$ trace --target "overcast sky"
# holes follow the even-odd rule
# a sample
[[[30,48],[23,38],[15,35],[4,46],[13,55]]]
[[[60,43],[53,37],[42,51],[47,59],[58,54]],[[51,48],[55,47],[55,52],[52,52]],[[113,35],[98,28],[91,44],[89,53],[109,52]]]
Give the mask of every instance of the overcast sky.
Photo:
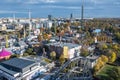
[[[120,17],[120,0],[1,0],[0,3],[0,17],[10,17],[14,14],[11,13],[16,13],[16,16],[19,17],[28,17],[28,11],[30,10],[32,13],[32,17],[47,17],[48,14],[50,14],[54,16],[55,17],[69,17],[72,12],[73,14],[73,16],[76,17],[80,17],[81,15],[81,4],[83,1],[84,5],[84,10],[85,8],[84,13],[85,11],[84,15],[86,18],[97,17]]]

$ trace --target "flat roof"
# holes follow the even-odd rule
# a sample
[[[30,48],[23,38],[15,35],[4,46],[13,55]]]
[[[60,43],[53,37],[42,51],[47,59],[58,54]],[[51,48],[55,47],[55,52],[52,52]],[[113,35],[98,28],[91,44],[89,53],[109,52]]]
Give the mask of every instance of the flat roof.
[[[19,58],[12,58],[12,59],[2,62],[2,64],[8,65],[14,67],[21,69],[22,69],[31,65],[35,63],[34,61],[27,60]]]
[[[91,56],[87,56],[88,59],[92,62],[98,59],[99,57],[100,56],[93,55]]]
[[[58,42],[54,43],[49,43],[45,45],[50,46],[50,45],[53,46],[60,47],[58,46],[62,47],[66,46],[70,49],[77,47],[81,46],[80,45],[72,43],[67,43],[63,42],[59,43],[61,42]]]

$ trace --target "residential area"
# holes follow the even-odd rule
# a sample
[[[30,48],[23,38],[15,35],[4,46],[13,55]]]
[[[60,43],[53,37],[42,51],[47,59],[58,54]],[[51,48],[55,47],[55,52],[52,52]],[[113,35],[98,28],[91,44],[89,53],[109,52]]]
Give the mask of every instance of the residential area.
[[[1,47],[0,58],[1,63],[0,64],[0,69],[1,79],[4,80],[43,80],[48,80],[65,79],[62,75],[62,77],[55,74],[62,74],[69,75],[69,79],[80,77],[79,80],[84,80],[82,79],[88,80],[108,80],[112,80],[115,76],[115,80],[119,80],[119,76],[120,64],[119,60],[120,58],[120,41],[119,43],[120,37],[120,26],[119,19],[84,19],[84,22],[81,27],[81,25],[80,21],[81,20],[72,18],[68,19],[54,19],[50,17],[47,18],[49,19],[31,19],[30,21],[32,22],[26,22],[30,19],[19,19],[19,23],[17,19],[13,20],[9,19],[2,19],[1,21],[1,25],[5,24],[5,26],[1,26],[1,31],[0,36],[1,34],[0,43]],[[78,66],[80,67],[76,69],[77,71],[75,75],[74,72],[70,73],[72,74],[67,74],[72,68]],[[87,67],[88,72],[84,73],[84,67]],[[21,27],[18,30],[17,27]],[[90,77],[87,79],[86,76]],[[71,78],[70,76],[74,74]],[[51,76],[56,78],[51,78]],[[84,74],[81,73],[83,72]],[[55,77],[58,76],[57,78]]]

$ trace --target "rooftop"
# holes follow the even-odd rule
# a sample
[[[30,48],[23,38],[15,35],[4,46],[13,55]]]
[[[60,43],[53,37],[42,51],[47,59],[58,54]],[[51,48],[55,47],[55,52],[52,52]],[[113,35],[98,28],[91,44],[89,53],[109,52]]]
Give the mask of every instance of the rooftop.
[[[91,55],[86,57],[92,62],[98,59],[100,56],[95,55]]]
[[[35,63],[34,61],[27,60],[19,58],[15,58],[2,62],[2,64],[8,65],[14,67],[21,69],[22,69],[26,67]]]
[[[65,43],[63,42],[59,43],[61,42],[58,42],[54,43],[49,43],[45,45],[50,46],[62,47],[66,46],[70,49],[77,47],[81,46],[80,45],[72,43]]]

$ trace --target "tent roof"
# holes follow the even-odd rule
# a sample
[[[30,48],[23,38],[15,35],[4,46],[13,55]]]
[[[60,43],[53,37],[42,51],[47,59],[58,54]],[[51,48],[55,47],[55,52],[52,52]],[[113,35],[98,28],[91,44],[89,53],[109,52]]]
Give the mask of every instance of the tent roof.
[[[3,48],[1,52],[0,53],[0,57],[8,56],[12,54],[11,53],[7,51]]]

